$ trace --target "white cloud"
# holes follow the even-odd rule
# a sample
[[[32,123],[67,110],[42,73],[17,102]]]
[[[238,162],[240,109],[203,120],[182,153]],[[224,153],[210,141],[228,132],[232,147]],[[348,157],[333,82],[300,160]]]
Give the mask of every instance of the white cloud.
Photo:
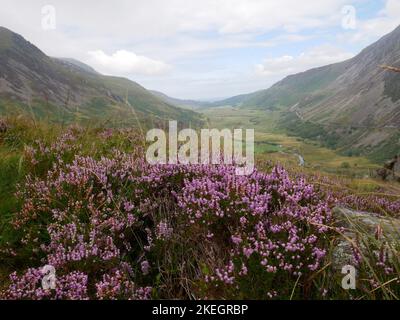
[[[255,66],[256,74],[264,76],[271,76],[282,77],[291,74],[308,70],[308,69],[322,66],[345,60],[351,58],[354,54],[343,51],[331,45],[324,45],[322,46],[315,47],[306,52],[304,52],[297,56],[288,55],[272,58],[265,59],[262,63]]]
[[[111,55],[108,55],[101,50],[87,52],[90,56],[89,63],[96,69],[101,72],[106,74],[127,76],[132,75],[156,75],[163,74],[168,71],[171,67],[162,61],[154,60],[144,56],[138,55],[132,52],[124,50],[119,50]]]
[[[358,20],[357,23],[355,32],[345,33],[338,36],[339,40],[344,40],[350,43],[360,43],[364,45],[368,44],[376,40],[386,34],[394,30],[400,23],[400,0],[387,0],[384,7],[375,17],[365,20]]]
[[[207,30],[212,29],[216,30],[221,34],[231,34],[247,32],[262,32],[274,30],[282,27],[286,30],[293,31],[327,25],[333,23],[332,18],[335,12],[339,12],[342,5],[350,1],[346,0],[309,0],[305,1],[291,0],[270,1],[260,0],[207,0],[199,1],[177,0],[167,1],[175,10],[173,11],[179,22],[177,26],[178,30],[188,31],[195,30]]]
[[[57,32],[62,28],[74,29],[78,25],[82,36],[89,38],[94,35],[110,36],[113,40],[120,40],[128,37],[141,39],[160,38],[193,31],[215,31],[221,34],[235,34],[249,32],[253,33],[273,31],[280,29],[296,31],[329,25],[338,22],[335,13],[339,13],[342,5],[356,0],[309,0],[305,1],[291,0],[281,0],[277,1],[265,0],[149,0],[118,0],[114,1],[96,0],[52,0],[51,3],[57,11]],[[45,0],[2,0],[2,9],[0,13],[0,22],[14,26],[24,27],[29,33],[29,29],[41,29],[41,7],[49,2]],[[71,33],[74,37],[78,35]]]
[[[46,33],[41,27],[41,6],[48,4],[48,0],[1,0],[2,8],[0,12],[0,20],[2,24],[25,36],[49,54],[55,56],[70,56],[84,60],[87,52],[100,48],[106,52],[114,52],[122,48],[159,60],[175,64],[173,60],[180,60],[183,55],[190,56],[199,52],[209,52],[221,49],[275,45],[277,41],[298,41],[301,36],[292,34],[302,31],[340,24],[340,10],[343,5],[359,0],[309,0],[305,1],[291,0],[148,0],[117,0],[113,1],[103,0],[51,0],[57,14],[56,29]],[[257,43],[256,36],[267,32],[278,33],[278,39],[269,39]],[[200,34],[204,32],[212,36],[202,38]],[[188,44],[180,41],[188,38]]]
[[[75,58],[91,65],[103,73],[126,76],[148,87],[162,91],[167,90],[177,96],[186,97],[226,96],[264,88],[285,75],[347,58],[349,54],[335,50],[305,49],[303,55],[294,54],[294,42],[306,49],[309,41],[314,46],[330,41],[341,40],[334,44],[355,52],[393,29],[400,21],[400,0],[382,0],[382,12],[368,12],[369,5],[367,0],[184,0],[68,0],[50,0],[57,13],[56,30],[43,31],[41,9],[43,5],[49,4],[49,0],[1,0],[0,20],[2,25],[20,34],[43,50],[48,55]],[[360,10],[356,30],[340,30],[343,5],[353,5]],[[371,19],[363,20],[361,9],[373,15]],[[278,57],[261,61],[268,49],[269,57]],[[258,61],[257,74],[252,70]],[[198,82],[203,74],[206,80]],[[337,39],[338,33],[342,33],[342,38]],[[157,76],[167,72],[166,76]],[[288,53],[286,58],[282,53]]]

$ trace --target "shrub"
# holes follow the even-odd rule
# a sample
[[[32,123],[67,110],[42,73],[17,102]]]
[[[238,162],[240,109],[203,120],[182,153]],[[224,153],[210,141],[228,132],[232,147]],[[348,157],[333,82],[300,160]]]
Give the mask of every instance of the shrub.
[[[68,164],[64,152],[76,151],[65,142],[47,149],[39,145],[40,153],[32,152],[32,166],[51,159],[51,169],[44,175],[29,175],[17,194],[22,201],[22,209],[14,215],[13,225],[21,236],[19,249],[30,252],[29,268],[20,275],[13,273],[10,278],[11,284],[2,295],[11,298],[149,298],[152,286],[157,285],[157,274],[167,261],[158,253],[177,249],[179,239],[186,238],[195,247],[197,241],[208,241],[204,248],[219,245],[221,251],[230,252],[226,257],[221,257],[219,266],[214,262],[206,266],[209,271],[198,273],[193,281],[198,287],[211,285],[203,294],[209,295],[219,280],[230,286],[220,295],[231,298],[235,286],[248,274],[254,274],[262,267],[261,277],[267,279],[273,288],[272,278],[295,277],[315,271],[320,265],[325,253],[319,242],[326,230],[323,226],[330,218],[329,208],[314,189],[303,180],[291,181],[284,169],[276,168],[272,174],[263,174],[256,171],[250,176],[236,176],[234,166],[148,165],[141,157],[116,151],[112,157],[96,160],[91,157],[78,155]],[[61,285],[58,291],[44,293],[40,286],[41,267],[48,264],[54,266]],[[82,287],[70,289],[68,279],[78,279]],[[194,268],[201,269],[205,261],[197,260]],[[63,135],[60,141],[75,141],[68,135]],[[175,268],[186,262],[178,259]],[[251,296],[250,292],[242,291],[244,296]]]
[[[70,128],[53,142],[38,140],[25,149],[25,166],[29,173],[19,186],[16,194],[20,207],[12,218],[13,242],[0,245],[0,258],[15,267],[9,273],[9,279],[0,290],[0,297],[7,299],[134,299],[167,298],[266,299],[335,297],[335,293],[326,291],[336,278],[327,273],[330,262],[330,250],[337,234],[330,209],[337,204],[373,211],[378,206],[394,215],[400,212],[399,201],[383,197],[369,195],[364,197],[348,193],[338,180],[339,191],[333,192],[334,179],[321,176],[307,176],[314,184],[307,183],[304,175],[290,174],[280,166],[270,167],[268,174],[256,170],[249,176],[235,176],[235,167],[230,165],[149,165],[143,158],[143,151],[137,146],[134,151],[124,152],[135,140],[136,134],[122,130],[96,130],[90,134],[89,144],[84,141],[85,132],[78,128]],[[398,268],[388,261],[386,252],[376,255],[378,248],[375,243],[367,260],[360,260],[360,270],[372,289],[382,281],[389,281]],[[56,271],[56,289],[46,290],[42,288],[43,270],[44,265],[52,265]],[[371,276],[371,271],[364,271],[370,262],[381,277]]]

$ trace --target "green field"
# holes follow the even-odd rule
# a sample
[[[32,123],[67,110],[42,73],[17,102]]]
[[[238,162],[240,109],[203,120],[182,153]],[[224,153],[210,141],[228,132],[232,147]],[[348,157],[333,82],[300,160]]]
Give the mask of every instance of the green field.
[[[251,128],[255,130],[255,151],[257,159],[278,161],[284,164],[299,164],[298,154],[304,158],[306,168],[344,175],[350,176],[363,177],[380,166],[363,157],[355,156],[345,156],[341,155],[336,151],[322,146],[317,142],[297,137],[290,136],[283,130],[277,127],[277,123],[280,118],[280,111],[275,111],[255,109],[242,109],[237,107],[225,106],[221,107],[202,109],[203,114],[208,118],[208,124],[210,128],[227,128],[231,129],[236,128]]]

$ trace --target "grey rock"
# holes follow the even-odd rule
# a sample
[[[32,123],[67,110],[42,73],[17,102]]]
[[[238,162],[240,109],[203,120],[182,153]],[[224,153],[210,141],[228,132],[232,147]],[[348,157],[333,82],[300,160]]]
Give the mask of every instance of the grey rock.
[[[333,214],[336,221],[336,226],[340,227],[344,230],[339,238],[332,255],[333,259],[333,267],[336,269],[340,269],[345,265],[355,265],[356,263],[354,256],[354,246],[357,246],[357,250],[361,251],[366,250],[366,246],[365,241],[360,241],[360,232],[363,238],[374,238],[376,248],[388,248],[394,243],[399,241],[400,237],[400,220],[395,218],[386,217],[373,213],[356,211],[341,207],[337,207],[333,209]]]

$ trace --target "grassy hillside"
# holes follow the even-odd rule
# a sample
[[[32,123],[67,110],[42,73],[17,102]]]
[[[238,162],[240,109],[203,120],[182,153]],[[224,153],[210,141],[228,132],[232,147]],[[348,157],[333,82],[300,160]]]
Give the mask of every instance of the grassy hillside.
[[[192,111],[179,108],[160,99],[138,84],[128,79],[101,75],[91,68],[78,61],[67,59],[59,59],[49,57],[21,36],[7,29],[0,27],[0,75],[0,111],[4,114],[24,112],[40,118],[44,117],[53,121],[67,122],[74,121],[103,121],[119,127],[128,126],[146,125],[163,123],[167,120],[176,120],[192,127],[199,126],[202,122],[200,115]]]
[[[339,76],[343,73],[346,68],[346,63],[340,63],[314,69],[294,75],[289,76],[275,84],[271,88],[253,93],[243,95],[216,102],[215,105],[226,105],[248,107],[253,108],[255,107],[265,109],[274,109],[278,107],[290,107],[298,103],[311,94],[318,94],[321,90],[321,94],[326,86],[327,86]]]

